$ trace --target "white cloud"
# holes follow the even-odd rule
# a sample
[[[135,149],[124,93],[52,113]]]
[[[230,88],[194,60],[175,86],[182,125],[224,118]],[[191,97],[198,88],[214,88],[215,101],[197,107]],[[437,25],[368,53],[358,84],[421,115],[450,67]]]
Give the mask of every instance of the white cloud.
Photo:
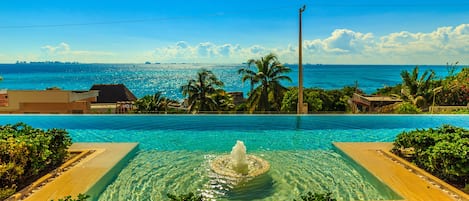
[[[47,53],[52,54],[65,54],[70,52],[70,46],[67,44],[63,42],[58,45],[59,46],[55,46],[47,45],[42,47],[42,49],[46,51]]]
[[[440,63],[451,62],[454,60],[459,60],[457,61],[465,60],[467,61],[469,53],[469,24],[462,24],[456,27],[441,27],[430,33],[412,33],[406,32],[394,33],[381,37],[381,41],[377,50],[382,54],[391,54],[403,56],[406,55],[414,57],[427,58],[431,60],[436,60],[440,59],[451,58],[452,61],[441,60]]]
[[[93,51],[81,50],[72,50],[69,44],[63,42],[55,46],[51,45],[46,45],[41,48],[43,54],[41,60],[66,61],[71,61],[92,62],[106,62],[106,60],[115,56],[115,54],[110,52]]]
[[[416,32],[402,31],[379,36],[372,33],[364,33],[356,30],[344,29],[338,29],[331,31],[330,35],[322,38],[313,38],[306,36],[303,44],[303,63],[317,63],[368,64],[441,64],[458,61],[462,63],[469,63],[469,24],[462,24],[454,27],[449,26],[436,28],[430,32]],[[204,41],[197,43],[191,43],[184,41],[178,41],[171,45],[157,48],[144,52],[129,52],[125,54],[84,50],[76,50],[70,45],[64,42],[54,45],[46,45],[40,48],[42,53],[36,60],[51,60],[93,62],[141,62],[145,61],[160,62],[221,63],[240,63],[252,58],[259,58],[271,52],[277,54],[281,62],[298,63],[298,46],[294,44],[285,44],[285,46],[269,47],[260,44],[244,45],[232,43],[217,44],[209,41]],[[12,56],[8,54],[0,55],[0,60],[5,60]],[[31,56],[20,55],[16,58],[30,58]]]
[[[429,33],[412,33],[407,31],[403,31],[382,36],[377,40],[371,32],[366,34],[345,29],[338,29],[332,32],[330,36],[324,39],[306,40],[304,42],[306,51],[313,59],[308,60],[308,56],[303,57],[309,62],[316,63],[388,63],[397,64],[401,63],[424,64],[443,64],[447,62],[460,61],[467,63],[469,59],[469,24],[462,24],[456,27],[441,27]]]
[[[219,45],[209,42],[204,42],[194,45],[192,45],[186,42],[180,41],[172,45],[166,47],[160,48],[156,48],[153,52],[153,60],[160,62],[191,62],[195,63],[200,62],[202,63],[207,62],[218,62],[229,63],[246,61],[248,58],[262,56],[270,52],[269,50],[259,45],[254,45],[246,48],[242,48],[239,44],[225,44]]]

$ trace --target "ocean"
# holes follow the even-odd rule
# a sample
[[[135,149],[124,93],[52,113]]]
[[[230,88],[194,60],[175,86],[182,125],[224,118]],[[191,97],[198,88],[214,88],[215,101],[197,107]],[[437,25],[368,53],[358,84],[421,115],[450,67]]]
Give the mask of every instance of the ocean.
[[[217,77],[225,83],[224,90],[229,91],[243,91],[246,97],[249,87],[248,81],[243,84],[237,70],[247,65],[245,64],[0,64],[0,76],[4,78],[0,83],[0,89],[42,90],[52,86],[67,90],[89,90],[93,84],[108,84],[123,83],[138,97],[161,91],[165,97],[180,100],[184,99],[179,88],[190,79],[195,77],[197,71],[202,68],[212,70]],[[411,71],[416,65],[304,65],[304,87],[314,87],[326,89],[339,89],[345,86],[352,85],[357,81],[360,89],[367,93],[374,93],[376,89],[401,83],[400,72],[404,70]],[[445,65],[438,66],[434,65],[418,66],[421,73],[425,70],[430,69],[434,70],[438,77],[446,77],[447,69]],[[298,65],[286,65],[293,69],[290,75],[292,82],[285,82],[283,86],[297,86],[298,80]]]

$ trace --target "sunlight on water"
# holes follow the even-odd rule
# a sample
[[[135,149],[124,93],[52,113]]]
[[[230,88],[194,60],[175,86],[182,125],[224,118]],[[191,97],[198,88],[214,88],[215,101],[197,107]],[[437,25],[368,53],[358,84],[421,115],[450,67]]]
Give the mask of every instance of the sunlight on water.
[[[387,190],[379,189],[371,183],[367,182],[362,174],[351,166],[338,154],[332,151],[273,151],[255,152],[251,154],[260,156],[270,162],[271,170],[266,174],[243,185],[232,186],[229,180],[217,175],[209,169],[209,162],[222,153],[190,151],[141,151],[122,171],[114,182],[104,192],[99,199],[103,201],[112,200],[166,200],[166,193],[179,194],[191,192],[199,193],[208,198],[213,198],[217,200],[292,200],[307,191],[322,192],[332,192],[338,200],[380,200],[393,198],[393,194],[386,194]]]
[[[16,89],[38,89],[42,90],[48,87],[56,86],[63,89],[72,90],[88,90],[94,84],[106,84],[123,83],[139,98],[159,91],[173,99],[182,100],[182,95],[179,88],[195,75],[200,68],[206,68],[213,71],[220,80],[224,82],[226,91],[243,91],[246,97],[250,84],[241,82],[241,76],[237,72],[239,68],[248,67],[244,64],[153,64],[149,65],[139,64],[90,64],[60,65],[40,65],[28,64],[24,65],[8,64],[0,64],[0,71],[4,79],[1,84],[1,88]],[[400,71],[405,70],[411,70],[414,65],[304,65],[304,86],[328,89],[339,89],[345,86],[353,86],[356,80],[360,88],[367,93],[375,92],[377,88],[394,85],[401,82]],[[296,65],[287,65],[293,69],[289,75],[293,82],[284,82],[284,86],[297,86],[298,71]],[[419,70],[433,69],[440,76],[444,76],[448,73],[446,66],[421,66]]]

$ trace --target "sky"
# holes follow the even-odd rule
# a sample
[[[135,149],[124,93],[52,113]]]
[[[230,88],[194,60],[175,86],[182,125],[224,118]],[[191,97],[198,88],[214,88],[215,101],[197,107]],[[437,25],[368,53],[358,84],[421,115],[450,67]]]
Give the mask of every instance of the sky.
[[[165,63],[240,63],[252,58],[257,59],[269,53],[277,54],[282,63],[298,63],[298,48],[299,8],[306,4],[306,9],[303,13],[303,63],[320,64],[435,64],[440,65],[457,62],[469,65],[469,0],[399,0],[387,1],[365,0],[317,0],[313,1],[301,0],[171,0],[135,0],[131,1],[107,0],[0,0],[0,63],[13,63],[17,61],[75,61],[85,63],[142,63],[146,61]]]

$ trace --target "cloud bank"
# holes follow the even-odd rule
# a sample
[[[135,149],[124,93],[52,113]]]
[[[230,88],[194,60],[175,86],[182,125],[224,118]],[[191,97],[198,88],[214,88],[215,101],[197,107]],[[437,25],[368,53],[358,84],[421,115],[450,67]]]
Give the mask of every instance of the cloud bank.
[[[440,64],[459,62],[465,64],[469,64],[469,24],[462,24],[454,27],[450,26],[436,28],[430,32],[420,32],[414,33],[406,31],[391,33],[381,36],[377,36],[372,33],[364,33],[348,29],[335,29],[328,37],[313,39],[304,34],[303,51],[303,63],[342,64]],[[156,62],[215,63],[240,63],[252,58],[257,59],[271,52],[277,54],[281,62],[288,63],[298,63],[298,44],[288,44],[278,47],[272,47],[267,44],[254,44],[247,46],[229,43],[223,44],[217,44],[210,42],[190,43],[183,40],[170,45],[140,52],[120,50],[116,54],[115,50],[109,51],[76,50],[65,42],[53,45],[45,45],[40,48],[40,53],[27,53],[16,55],[0,52],[0,61],[6,61],[12,58],[15,60],[42,61],[50,60],[55,61],[75,61],[92,63],[96,62],[103,63],[140,63],[146,61]]]
[[[404,31],[376,37],[373,33],[363,33],[347,29],[336,29],[327,38],[309,40],[304,35],[303,52],[303,62],[310,63],[355,64],[441,64],[458,61],[465,63],[469,63],[469,24],[462,24],[455,27],[440,27],[431,32],[425,33],[420,32],[414,33]],[[155,48],[149,56],[151,60],[161,62],[211,62],[234,63],[243,62],[251,58],[258,58],[271,52],[277,54],[282,62],[291,63],[297,63],[297,52],[298,46],[289,44],[285,47],[269,48],[262,45],[253,45],[245,47],[238,44],[216,44],[209,42],[204,42],[196,44],[191,44],[185,41],[180,41],[171,46]]]
[[[115,54],[111,52],[90,51],[84,50],[72,50],[69,44],[63,42],[55,46],[51,45],[46,45],[41,48],[42,52],[41,56],[43,60],[58,61],[70,61],[91,62],[108,62],[109,58],[112,58]]]

